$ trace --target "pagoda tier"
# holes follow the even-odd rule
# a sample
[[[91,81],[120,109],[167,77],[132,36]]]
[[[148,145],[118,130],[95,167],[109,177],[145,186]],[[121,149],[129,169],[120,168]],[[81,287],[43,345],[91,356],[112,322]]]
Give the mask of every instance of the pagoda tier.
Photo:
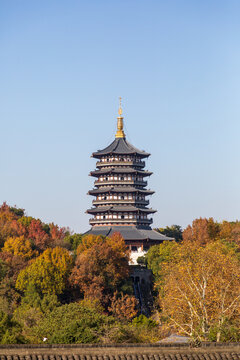
[[[133,174],[138,175],[144,177],[152,175],[152,172],[147,171],[143,171],[129,167],[115,167],[117,168],[111,167],[110,169],[108,168],[103,169],[90,172],[89,176],[93,176],[98,178],[105,175],[120,174]]]
[[[165,240],[173,240],[151,229],[152,219],[149,215],[157,211],[147,207],[149,203],[147,196],[154,194],[154,191],[147,189],[147,183],[146,178],[152,175],[152,172],[144,170],[145,166],[143,159],[148,158],[150,154],[133,146],[126,140],[123,128],[123,123],[122,110],[120,106],[119,110],[118,127],[115,140],[106,148],[93,153],[92,157],[97,159],[95,171],[91,171],[89,175],[95,178],[94,188],[87,193],[95,197],[92,203],[93,207],[85,211],[93,217],[89,221],[92,228],[86,234],[100,234],[109,236],[116,231],[120,231],[132,254],[135,250],[140,257],[143,250],[154,244],[159,243]]]
[[[115,158],[120,159],[118,158],[124,155],[124,161],[129,158],[133,158],[137,155],[139,159],[144,158],[145,158],[151,155],[150,154],[140,150],[136,148],[127,141],[124,135],[124,137],[116,138],[109,146],[102,150],[97,151],[92,154],[92,157],[104,159],[105,156],[109,158],[109,160]],[[126,155],[130,155],[129,157]]]
[[[109,195],[115,195],[117,192],[120,200],[120,196],[123,196],[122,200],[123,199],[127,198],[126,197],[125,193],[131,193],[131,194],[135,193],[139,194],[150,195],[154,194],[154,191],[144,189],[130,186],[122,186],[108,187],[102,186],[104,187],[99,187],[95,189],[89,191],[88,194],[91,195],[104,194],[109,193]]]
[[[141,208],[134,206],[100,206],[98,207],[87,210],[87,213],[92,214],[108,212],[109,213],[122,212],[124,213],[129,212],[134,213],[132,212],[143,213],[154,213],[157,211],[149,208]]]

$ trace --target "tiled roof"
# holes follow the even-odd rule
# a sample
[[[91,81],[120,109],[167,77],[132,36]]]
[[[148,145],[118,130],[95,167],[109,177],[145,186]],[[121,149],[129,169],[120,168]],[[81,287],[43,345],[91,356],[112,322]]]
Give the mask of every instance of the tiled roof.
[[[120,232],[124,240],[145,240],[160,241],[174,240],[174,238],[171,238],[157,232],[157,231],[153,230],[150,228],[143,228],[132,226],[114,226],[110,227],[106,226],[93,226],[86,234],[101,235],[106,236],[110,236],[115,232]]]
[[[154,213],[157,211],[152,209],[146,208],[140,208],[133,206],[119,206],[115,205],[117,206],[103,206],[90,209],[87,210],[87,213],[91,214],[109,212],[134,212],[138,211],[148,213]]]
[[[104,346],[75,344],[74,346],[61,345],[43,346],[36,347],[30,346],[9,346],[0,348],[0,360],[240,360],[240,344],[231,344],[233,345],[220,344],[220,346],[214,346],[194,348],[187,344],[169,344],[164,346],[160,345],[149,345],[140,344]]]
[[[97,158],[108,154],[119,154],[126,155],[137,154],[141,156],[142,157],[148,157],[150,154],[140,150],[136,148],[131,144],[124,138],[116,138],[110,145],[102,150],[93,153],[92,156]]]
[[[92,171],[90,174],[92,176],[98,176],[104,174],[108,174],[112,173],[117,174],[124,174],[129,173],[127,174],[134,173],[138,173],[139,175],[148,176],[152,175],[152,172],[139,170],[129,167],[121,168],[117,168],[111,168],[99,170]]]
[[[154,193],[154,191],[150,190],[141,189],[128,186],[124,187],[123,187],[117,186],[119,187],[103,187],[95,189],[89,191],[89,194],[92,195],[100,193],[109,193],[107,192],[124,193],[132,192],[134,193],[138,192],[143,194],[150,195]]]

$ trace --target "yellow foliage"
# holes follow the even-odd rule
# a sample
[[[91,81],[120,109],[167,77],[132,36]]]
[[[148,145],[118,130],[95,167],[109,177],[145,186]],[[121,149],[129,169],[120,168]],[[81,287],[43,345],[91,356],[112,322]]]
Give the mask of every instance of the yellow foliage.
[[[92,247],[94,244],[102,241],[104,237],[100,235],[98,236],[90,234],[89,235],[85,235],[82,239],[82,241],[79,245],[77,249],[77,255],[79,255],[85,251],[86,250]]]
[[[61,294],[65,288],[67,279],[71,269],[73,263],[72,258],[67,250],[63,248],[57,247],[53,249],[48,248],[30,265],[19,273],[16,283],[16,288],[23,291],[27,289],[28,285],[31,284],[35,286],[37,290],[45,294]]]
[[[14,255],[20,256],[26,259],[29,259],[38,254],[37,253],[36,251],[33,251],[32,246],[30,241],[24,238],[24,236],[19,236],[21,237],[9,237],[5,243],[4,244],[3,251],[8,252]]]
[[[202,340],[207,338],[210,328],[214,326],[219,329],[217,338],[219,341],[221,334],[221,327],[226,319],[231,320],[234,316],[240,317],[240,267],[236,255],[224,245],[220,242],[208,243],[205,247],[200,247],[190,243],[179,246],[178,261],[170,263],[165,270],[164,294],[159,300],[164,313],[169,317],[171,323],[180,331],[191,336],[196,335]]]

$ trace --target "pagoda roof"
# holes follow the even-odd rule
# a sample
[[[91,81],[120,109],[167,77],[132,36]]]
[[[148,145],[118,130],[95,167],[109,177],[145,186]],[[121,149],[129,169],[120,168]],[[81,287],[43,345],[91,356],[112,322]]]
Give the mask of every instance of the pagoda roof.
[[[128,186],[124,187],[120,187],[104,187],[91,190],[87,193],[90,195],[93,195],[103,193],[109,193],[107,192],[116,193],[127,193],[131,192],[134,193],[138,192],[143,194],[150,195],[154,194],[154,191],[150,190],[140,189],[133,187]]]
[[[98,150],[98,151],[93,153],[91,157],[99,158],[105,155],[111,154],[128,155],[132,155],[136,154],[142,157],[142,158],[150,156],[150,154],[144,151],[138,149],[128,142],[125,137],[121,138],[115,138],[115,140],[107,147],[102,150]]]
[[[133,173],[137,173],[144,176],[148,176],[152,175],[152,172],[147,171],[143,171],[135,169],[130,167],[120,168],[116,168],[112,167],[114,168],[103,169],[101,170],[97,170],[90,172],[91,177],[92,176],[96,176],[97,177],[99,175],[115,173],[118,174],[123,174],[127,173],[128,174]]]
[[[123,225],[119,226],[95,226],[93,227],[83,235],[88,234],[98,235],[109,236],[113,235],[113,233],[118,232],[120,232],[124,239],[125,240],[150,240],[154,241],[159,242],[170,240],[176,240],[173,238],[171,238],[164,235],[154,230],[153,231],[150,227],[130,226],[126,226]]]
[[[87,210],[87,213],[92,214],[110,212],[136,212],[138,211],[146,213],[155,213],[156,211],[156,210],[145,208],[140,208],[133,206],[99,206],[101,207],[94,208]]]

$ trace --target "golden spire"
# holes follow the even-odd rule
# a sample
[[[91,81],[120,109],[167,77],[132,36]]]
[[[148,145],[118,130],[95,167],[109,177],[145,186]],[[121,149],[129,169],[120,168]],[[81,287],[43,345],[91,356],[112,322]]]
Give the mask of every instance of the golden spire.
[[[123,122],[122,111],[121,102],[122,98],[120,96],[119,98],[119,107],[118,111],[119,115],[117,118],[118,122],[117,120],[117,132],[115,136],[117,138],[125,138],[125,134],[123,130]]]

